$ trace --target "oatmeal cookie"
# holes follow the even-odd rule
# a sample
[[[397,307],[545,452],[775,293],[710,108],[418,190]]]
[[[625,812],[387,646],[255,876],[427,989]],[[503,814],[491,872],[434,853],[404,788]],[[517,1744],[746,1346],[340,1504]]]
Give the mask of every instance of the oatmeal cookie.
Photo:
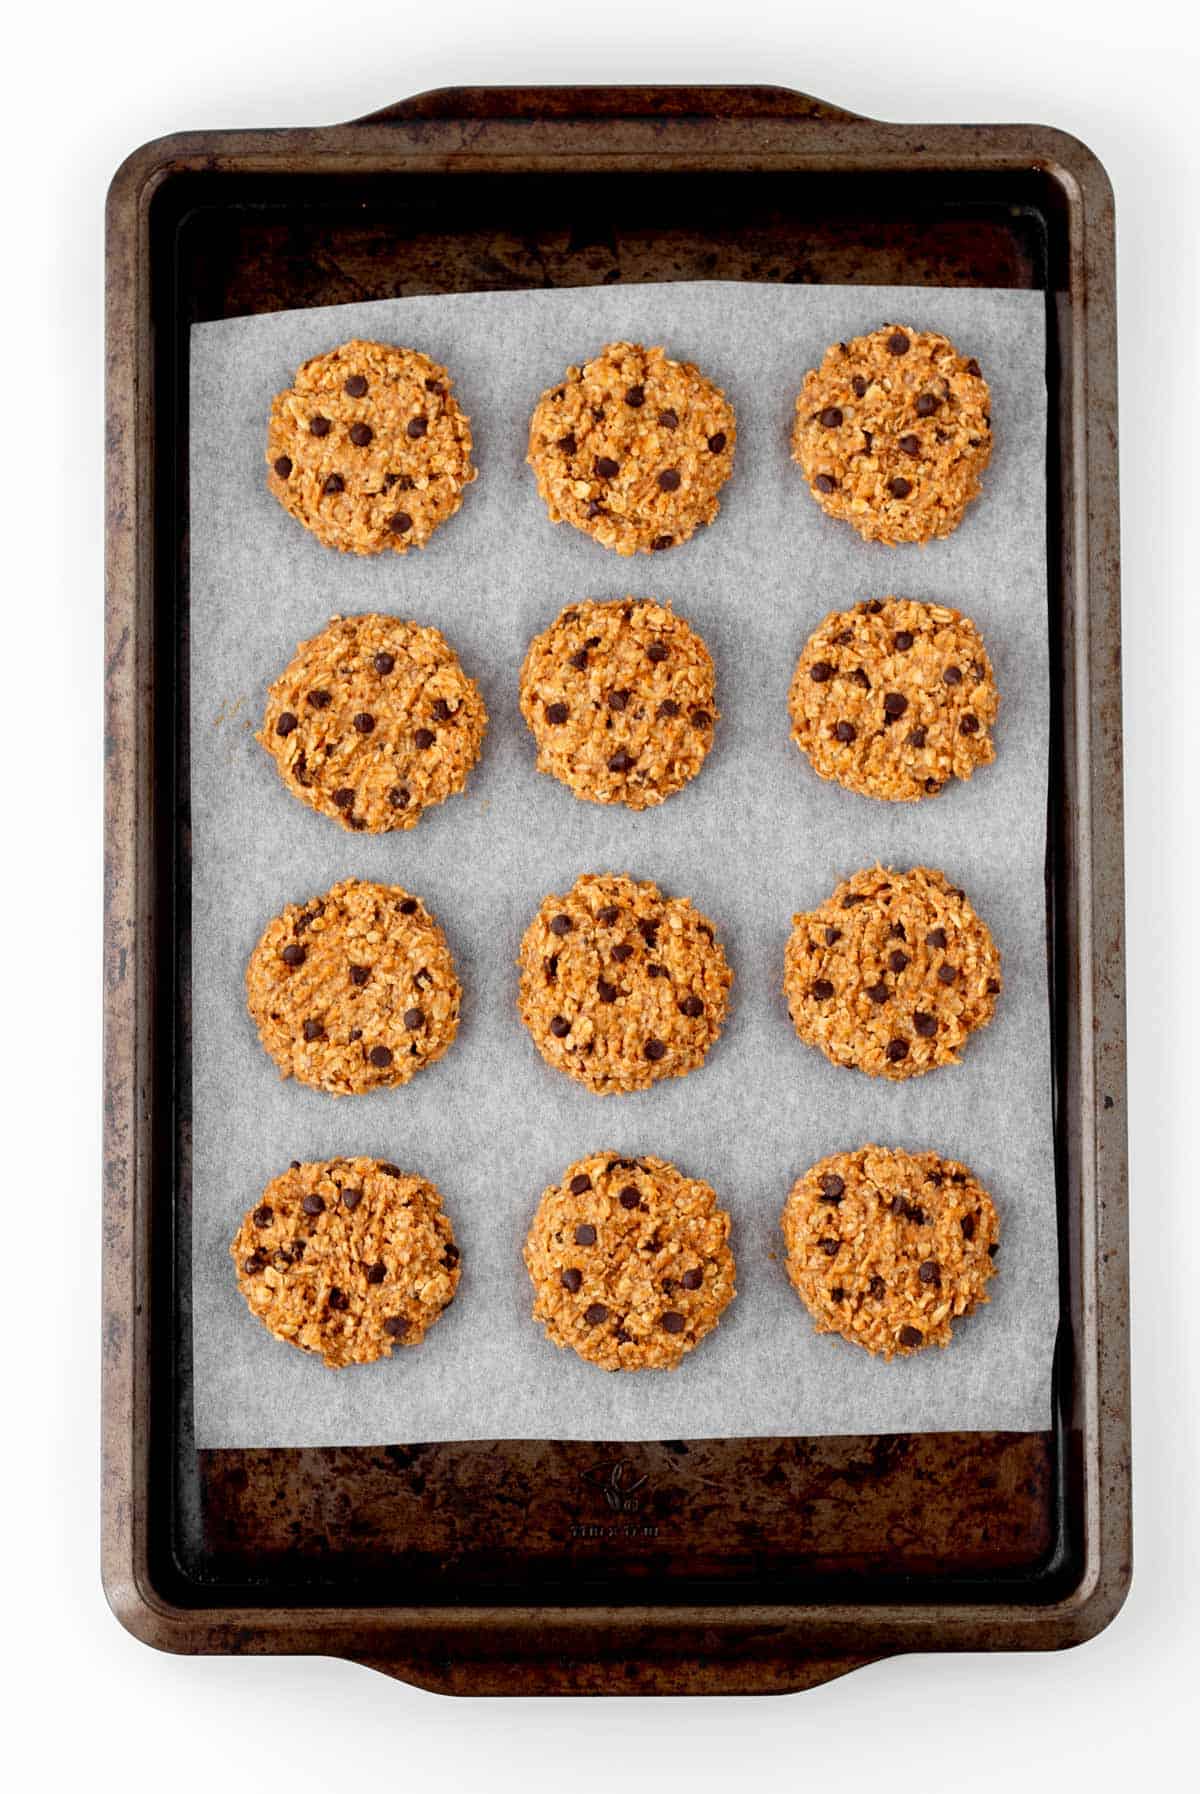
[[[832,1062],[898,1081],[920,1075],[938,1066],[955,1063],[969,1034],[990,1023],[1001,986],[1000,958],[987,926],[941,871],[920,867],[902,873],[878,866],[847,878],[817,910],[795,915],[786,951],[784,990],[796,1032],[806,1044],[819,1048]]]
[[[337,1096],[407,1083],[420,1069],[440,1059],[456,1038],[462,994],[445,937],[420,900],[401,888],[346,878],[319,898],[289,905],[267,925],[246,969],[247,1003],[263,1046],[282,1075]]]
[[[273,757],[282,780],[299,800],[351,829],[374,833],[415,828],[424,811],[461,790],[478,758],[488,719],[478,686],[464,672],[454,652],[438,630],[385,615],[334,617],[319,635],[301,644],[286,670],[271,684],[259,742]]]
[[[833,1333],[887,1359],[950,1343],[952,1323],[989,1300],[986,1286],[994,1271],[1000,1224],[992,1201],[966,1166],[931,1152],[912,1153],[869,1145],[852,1152],[830,1155],[811,1167],[794,1185],[782,1214],[788,1274],[820,1333]]]
[[[952,778],[969,779],[976,768],[996,757],[990,734],[999,703],[990,660],[973,622],[950,607],[893,597],[861,603],[850,611],[830,613],[808,641],[798,661],[788,695],[793,739],[820,776],[861,794],[891,801],[914,801],[938,794]]]
[[[828,515],[849,521],[865,539],[893,545],[949,536],[981,489],[980,478],[991,455],[990,393],[976,360],[961,356],[945,336],[889,325],[870,334],[830,346],[819,369],[807,372],[797,402],[791,446],[813,496]]]
[[[518,1004],[522,1019],[544,1060],[598,1094],[643,1090],[661,1078],[682,1076],[700,1065],[719,1034],[725,1017],[732,975],[711,923],[684,898],[664,898],[654,884],[610,874],[581,876],[566,896],[548,895],[524,935],[518,962],[521,972]]]
[[[621,555],[665,550],[687,540],[699,526],[711,523],[719,509],[717,494],[732,470],[736,433],[734,412],[725,395],[692,364],[670,360],[660,348],[619,342],[608,345],[584,367],[569,367],[563,381],[543,394],[531,418],[528,459],[552,522],[566,521]]]
[[[464,488],[476,478],[469,421],[452,395],[448,370],[416,350],[356,339],[302,364],[292,386],[275,397],[270,416],[266,454],[269,488],[282,505],[327,546],[363,555],[425,546],[434,531],[461,507]]]
[[[453,1298],[459,1282],[459,1252],[436,1186],[387,1162],[359,1157],[293,1164],[268,1184],[258,1205],[247,1212],[230,1246],[240,1290],[252,1312],[277,1339],[320,1356],[333,1369],[390,1356],[394,1347],[417,1345]]]
[[[521,671],[520,708],[538,747],[537,768],[560,779],[577,797],[603,804],[623,803],[636,811],[659,803],[682,788],[699,771],[711,745],[716,718],[714,665],[703,641],[668,607],[652,600],[631,598],[602,602],[586,600],[564,609],[553,625],[531,642]]]
[[[625,1159],[603,1151],[569,1166],[560,1183],[544,1190],[523,1254],[535,1293],[534,1318],[543,1323],[548,1339],[606,1370],[672,1369],[712,1330],[735,1293],[729,1219],[708,1183],[685,1177],[673,1164],[656,1157]]]

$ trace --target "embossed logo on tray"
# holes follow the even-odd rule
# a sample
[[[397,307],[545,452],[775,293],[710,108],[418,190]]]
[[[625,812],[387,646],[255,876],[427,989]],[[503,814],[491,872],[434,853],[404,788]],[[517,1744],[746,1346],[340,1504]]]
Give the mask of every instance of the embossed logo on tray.
[[[629,1517],[637,1515],[641,1505],[640,1493],[648,1479],[645,1473],[639,1474],[628,1458],[599,1462],[580,1473],[580,1480],[601,1497],[613,1514],[625,1517],[623,1523],[611,1522],[607,1524],[575,1522],[569,1526],[570,1537],[583,1539],[626,1538],[657,1538],[659,1529],[655,1523],[630,1521]]]

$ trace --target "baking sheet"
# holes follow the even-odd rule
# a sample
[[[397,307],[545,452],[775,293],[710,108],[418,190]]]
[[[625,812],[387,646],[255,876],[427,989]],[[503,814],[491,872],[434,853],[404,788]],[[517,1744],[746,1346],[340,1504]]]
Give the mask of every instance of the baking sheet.
[[[637,1439],[1048,1428],[1057,1289],[1044,874],[1048,723],[1044,295],[993,290],[780,286],[717,282],[415,298],[282,313],[194,327],[190,412],[194,1403],[198,1447],[404,1443],[486,1438]],[[492,722],[469,787],[402,836],[354,836],[295,802],[254,740],[270,680],[332,613],[388,611],[441,627],[483,689]],[[247,1314],[226,1249],[241,1214],[289,1159],[373,1154],[426,1173],[441,1187],[464,1258],[458,1298],[418,1349],[337,1373],[274,1340]],[[520,1247],[540,1192],[576,1157],[608,1148],[621,1157],[657,1152],[711,1182],[733,1217],[739,1293],[716,1332],[673,1373],[607,1374],[548,1344],[533,1321]],[[626,871],[690,898],[715,921],[735,974],[730,1020],[704,1068],[633,1096],[598,1098],[544,1065],[517,1018],[515,952],[540,898],[599,870]],[[1003,1235],[991,1304],[958,1328],[951,1348],[886,1365],[833,1338],[817,1338],[784,1273],[778,1215],[793,1179],[817,1157],[870,1142],[937,1151],[969,1162],[996,1198]],[[792,912],[817,904],[843,875],[875,862],[938,865],[963,886],[992,929],[1004,959],[1005,989],[992,1027],[970,1041],[962,1064],[896,1085],[835,1068],[795,1039],[779,985]],[[337,1100],[278,1078],[244,1009],[243,966],[267,919],[348,875],[398,882],[422,895],[447,932],[465,990],[462,1028],[450,1054],[403,1089]],[[327,550],[283,512],[265,488],[263,452],[269,402],[303,360],[357,334],[417,346],[449,366],[473,427],[480,478],[425,552],[361,560]],[[828,344],[891,321],[945,332],[981,362],[992,388],[995,451],[982,496],[953,537],[925,548],[871,546],[818,511],[787,454],[794,393]],[[883,805],[820,781],[789,740],[785,693],[801,644],[829,609],[893,592],[965,609],[984,632],[1002,696],[995,765],[921,806]],[[670,553],[624,561],[547,517],[524,459],[529,414],[541,390],[616,337],[664,344],[723,385],[738,411],[737,461],[714,526]],[[632,594],[668,599],[702,633],[716,661],[721,722],[703,772],[685,791],[643,815],[585,804],[534,768],[534,746],[517,709],[517,675],[526,644],[571,599]]]

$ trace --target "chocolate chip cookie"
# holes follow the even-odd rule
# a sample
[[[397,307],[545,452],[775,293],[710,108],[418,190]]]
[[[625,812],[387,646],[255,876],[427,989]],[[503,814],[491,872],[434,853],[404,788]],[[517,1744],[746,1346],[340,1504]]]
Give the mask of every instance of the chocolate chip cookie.
[[[999,701],[988,654],[972,621],[950,607],[891,597],[861,603],[848,612],[831,612],[807,642],[797,665],[788,697],[793,739],[819,775],[863,795],[893,801],[915,801],[938,794],[952,778],[966,779],[996,757],[990,734]]]
[[[796,915],[786,951],[784,990],[796,1032],[805,1043],[818,1048],[834,1063],[900,1081],[956,1061],[970,1033],[990,1023],[1001,987],[1000,958],[989,931],[964,895],[941,871],[920,867],[902,873],[879,866],[861,871],[839,885],[817,910]]]
[[[581,876],[566,896],[548,895],[525,933],[518,962],[521,973],[518,1003],[521,1017],[545,1061],[600,1095],[646,1089],[659,1079],[684,1075],[701,1064],[721,1031],[733,977],[711,923],[684,898],[665,898],[654,884],[610,874]]]
[[[538,745],[537,768],[560,779],[577,797],[603,804],[623,803],[636,811],[662,802],[696,776],[710,748],[717,716],[713,662],[703,641],[670,607],[645,598],[600,602],[588,600],[564,608],[554,624],[530,643],[520,675],[521,712]]]
[[[238,1285],[251,1311],[276,1338],[320,1357],[333,1369],[390,1356],[394,1347],[417,1345],[455,1295],[460,1276],[458,1248],[436,1186],[385,1161],[359,1157],[293,1164],[267,1185],[260,1203],[246,1213],[231,1245]]]
[[[356,339],[303,364],[290,387],[275,397],[270,416],[266,454],[269,489],[284,507],[327,546],[362,555],[424,547],[436,529],[460,508],[465,487],[475,479],[469,422],[450,391],[453,383],[446,369],[416,350]]]
[[[542,395],[531,420],[528,459],[552,522],[566,521],[619,554],[663,551],[687,540],[699,526],[711,523],[720,508],[717,495],[732,470],[736,433],[734,411],[722,392],[692,364],[669,359],[661,349],[616,341],[582,367],[571,366],[562,381]]]
[[[246,969],[247,1002],[263,1046],[282,1075],[334,1095],[353,1094],[406,1083],[421,1069],[441,1058],[456,1037],[462,994],[445,937],[420,900],[401,888],[346,878],[317,899],[291,904],[268,924]]]
[[[554,1343],[607,1370],[672,1369],[712,1330],[734,1295],[734,1258],[729,1244],[730,1220],[708,1183],[686,1177],[672,1164],[655,1156],[627,1159],[602,1151],[569,1166],[560,1183],[544,1190],[523,1254],[535,1292],[534,1315]]]
[[[477,684],[465,674],[453,650],[437,629],[378,614],[333,618],[325,630],[300,646],[288,667],[270,687],[263,726],[256,738],[274,759],[281,778],[297,798],[350,829],[374,833],[415,828],[425,810],[461,790],[478,757],[488,718]]]
[[[797,400],[791,448],[814,497],[828,515],[850,522],[864,538],[892,545],[947,537],[962,521],[967,506],[981,491],[981,477],[991,455],[990,393],[976,359],[962,356],[943,335],[892,325],[829,348],[820,367],[807,373]]]
[[[887,1359],[950,1343],[952,1323],[988,1301],[987,1284],[994,1272],[1000,1225],[992,1200],[966,1166],[928,1151],[918,1154],[867,1145],[853,1152],[828,1156],[811,1167],[794,1185],[781,1216],[789,1277],[821,1333],[833,1333]]]

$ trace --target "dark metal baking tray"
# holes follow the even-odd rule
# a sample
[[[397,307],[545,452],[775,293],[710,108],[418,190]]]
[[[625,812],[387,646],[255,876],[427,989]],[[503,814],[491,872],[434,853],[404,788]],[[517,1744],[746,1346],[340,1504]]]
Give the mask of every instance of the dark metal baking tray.
[[[461,1692],[738,1692],[800,1689],[898,1651],[1063,1648],[1095,1634],[1120,1608],[1130,1576],[1121,743],[1113,211],[1105,172],[1080,142],[1047,127],[901,126],[862,119],[786,89],[444,89],[333,129],[182,134],[139,149],[115,176],[108,207],[106,1084],[104,1197],[103,1578],[117,1617],[141,1639],[180,1652],[319,1652],[352,1658],[432,1689]],[[190,1170],[187,359],[190,323],[242,313],[429,292],[709,278],[1015,287],[1045,292],[1048,333],[1050,617],[1053,701],[1047,872],[1062,1309],[1049,1432],[735,1440],[627,1445],[508,1442],[307,1450],[195,1450],[190,1437]]]

